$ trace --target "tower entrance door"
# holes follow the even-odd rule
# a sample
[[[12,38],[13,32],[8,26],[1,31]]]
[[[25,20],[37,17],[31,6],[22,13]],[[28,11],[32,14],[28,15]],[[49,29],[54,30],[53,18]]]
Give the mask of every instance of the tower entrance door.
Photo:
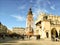
[[[49,35],[48,32],[46,32],[46,36],[48,39]]]

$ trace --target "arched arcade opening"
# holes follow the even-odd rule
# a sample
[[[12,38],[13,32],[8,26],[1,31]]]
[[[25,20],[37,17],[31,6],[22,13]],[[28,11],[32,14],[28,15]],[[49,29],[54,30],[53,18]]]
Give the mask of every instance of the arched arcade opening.
[[[58,38],[58,33],[56,29],[57,28],[52,28],[51,33],[51,38],[52,40],[56,38]]]

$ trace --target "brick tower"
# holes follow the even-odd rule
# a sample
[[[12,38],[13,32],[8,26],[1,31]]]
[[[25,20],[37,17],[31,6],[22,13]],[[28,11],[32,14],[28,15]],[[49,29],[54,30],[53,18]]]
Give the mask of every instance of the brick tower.
[[[31,8],[30,8],[28,12],[27,18],[26,21],[26,34],[29,35],[33,35],[33,16]]]

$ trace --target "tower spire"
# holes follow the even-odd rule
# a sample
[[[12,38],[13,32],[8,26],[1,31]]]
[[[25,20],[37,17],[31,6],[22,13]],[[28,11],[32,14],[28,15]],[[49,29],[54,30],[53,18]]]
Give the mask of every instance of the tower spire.
[[[28,15],[33,15],[32,12],[31,6],[29,9]]]

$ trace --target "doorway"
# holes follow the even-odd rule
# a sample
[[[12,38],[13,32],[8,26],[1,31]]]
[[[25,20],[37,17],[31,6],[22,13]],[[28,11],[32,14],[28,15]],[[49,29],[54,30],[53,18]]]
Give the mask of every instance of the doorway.
[[[49,35],[48,32],[46,32],[46,36],[48,39]]]
[[[58,33],[56,29],[57,28],[52,28],[51,33],[51,39],[59,38],[58,37]]]

